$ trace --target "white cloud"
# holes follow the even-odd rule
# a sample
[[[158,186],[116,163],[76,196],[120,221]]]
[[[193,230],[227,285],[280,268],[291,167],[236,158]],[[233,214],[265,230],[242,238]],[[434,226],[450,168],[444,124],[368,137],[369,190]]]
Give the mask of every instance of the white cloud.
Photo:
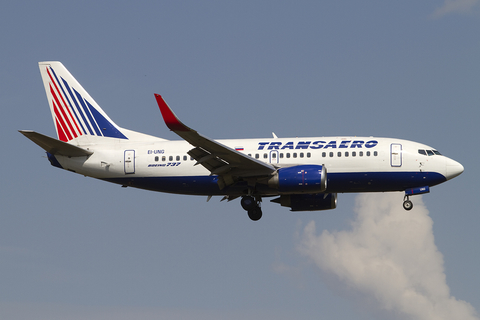
[[[407,213],[401,206],[403,194],[392,193],[388,194],[362,194],[356,198],[356,220],[352,222],[352,229],[348,231],[329,232],[325,230],[317,236],[314,221],[310,222],[305,228],[298,250],[311,259],[326,275],[334,275],[351,290],[366,301],[374,301],[377,308],[383,312],[387,312],[395,318],[404,319],[434,320],[439,319],[479,319],[474,309],[469,303],[456,299],[450,295],[443,266],[443,257],[435,245],[432,226],[433,222],[419,195],[414,200],[415,208]]]
[[[434,18],[439,18],[451,13],[469,13],[473,12],[474,7],[479,4],[480,0],[445,0],[442,6],[438,8],[430,15]]]

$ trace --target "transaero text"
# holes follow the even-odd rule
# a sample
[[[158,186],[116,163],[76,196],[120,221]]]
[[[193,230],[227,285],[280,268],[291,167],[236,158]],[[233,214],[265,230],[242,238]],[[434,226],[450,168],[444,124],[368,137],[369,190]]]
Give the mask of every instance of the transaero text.
[[[338,141],[334,140],[329,142],[323,141],[300,141],[295,144],[292,142],[286,142],[286,143],[278,141],[268,142],[258,142],[258,150],[271,150],[304,149],[326,149],[330,148],[334,149],[339,148],[372,148],[378,145],[378,141],[372,140],[366,142],[361,140],[346,140]]]

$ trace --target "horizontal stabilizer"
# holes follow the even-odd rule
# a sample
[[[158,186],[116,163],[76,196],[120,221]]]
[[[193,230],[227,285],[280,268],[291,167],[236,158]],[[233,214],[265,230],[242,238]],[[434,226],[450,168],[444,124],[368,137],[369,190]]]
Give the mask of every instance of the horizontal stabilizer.
[[[53,155],[58,155],[76,157],[85,156],[89,156],[94,153],[84,149],[68,143],[58,140],[36,132],[28,130],[20,130],[19,132],[21,133],[39,146],[49,153]]]

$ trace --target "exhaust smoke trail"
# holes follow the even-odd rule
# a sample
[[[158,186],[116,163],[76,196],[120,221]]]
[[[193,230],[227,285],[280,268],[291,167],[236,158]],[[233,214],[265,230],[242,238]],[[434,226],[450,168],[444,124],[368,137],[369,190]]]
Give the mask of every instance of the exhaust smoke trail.
[[[298,249],[301,253],[309,258],[328,276],[333,275],[359,298],[368,301],[374,301],[375,308],[382,312],[386,312],[394,319],[417,319],[421,320],[452,319],[462,319],[467,320],[480,319],[474,308],[468,303],[451,296],[443,266],[443,257],[435,245],[432,226],[433,222],[419,195],[415,200],[415,208],[407,213],[401,206],[403,194],[396,193],[386,194],[360,194],[356,200],[356,219],[352,223],[352,230],[330,232],[326,230],[317,236],[314,220],[310,222],[304,229]]]

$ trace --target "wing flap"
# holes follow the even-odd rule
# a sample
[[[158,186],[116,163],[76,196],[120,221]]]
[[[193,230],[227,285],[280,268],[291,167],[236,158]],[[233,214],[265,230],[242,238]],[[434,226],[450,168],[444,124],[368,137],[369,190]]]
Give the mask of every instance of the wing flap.
[[[188,153],[191,157],[197,161],[195,165],[201,165],[208,169],[208,170],[212,172],[218,168],[219,168],[229,164],[218,158],[214,155],[207,151],[206,151],[199,147],[198,147],[189,151]]]
[[[89,156],[94,153],[84,149],[68,143],[52,138],[34,131],[26,130],[20,130],[19,132],[21,133],[50,154],[54,155],[58,155],[74,157]]]

